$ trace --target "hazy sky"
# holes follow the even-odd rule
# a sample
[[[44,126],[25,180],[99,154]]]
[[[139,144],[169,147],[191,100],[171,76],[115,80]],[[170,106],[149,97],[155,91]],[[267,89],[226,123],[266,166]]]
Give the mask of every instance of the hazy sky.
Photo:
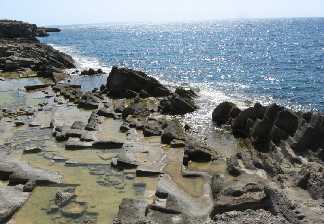
[[[324,0],[0,0],[0,18],[5,18],[29,21],[34,23],[46,25],[55,24],[78,24],[114,22],[157,22],[218,19],[231,18],[241,18],[288,17],[324,17]]]

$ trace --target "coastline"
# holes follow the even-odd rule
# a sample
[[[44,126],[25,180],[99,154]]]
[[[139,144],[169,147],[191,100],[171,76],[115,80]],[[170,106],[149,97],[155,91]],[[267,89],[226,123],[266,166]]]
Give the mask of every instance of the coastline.
[[[256,104],[243,106],[225,102],[231,98],[219,99],[212,102],[213,110],[200,104],[199,92],[187,86],[168,85],[142,71],[116,67],[108,71],[93,67],[73,74],[69,78],[50,84],[39,83],[26,85],[24,94],[36,101],[32,106],[28,103],[17,108],[2,108],[0,164],[1,177],[4,187],[0,187],[0,196],[7,201],[13,201],[14,205],[1,203],[0,221],[12,219],[9,223],[72,223],[111,223],[122,224],[155,223],[212,223],[323,223],[323,198],[323,142],[320,136],[323,132],[324,114],[296,112],[275,104],[267,105]],[[202,120],[199,106],[208,119],[209,131],[197,134],[195,125],[206,129],[206,123],[191,123],[186,121]],[[90,80],[101,77],[103,72],[107,72],[98,88],[84,90],[83,85]],[[75,84],[74,79],[87,79]],[[31,217],[30,211],[37,213]]]

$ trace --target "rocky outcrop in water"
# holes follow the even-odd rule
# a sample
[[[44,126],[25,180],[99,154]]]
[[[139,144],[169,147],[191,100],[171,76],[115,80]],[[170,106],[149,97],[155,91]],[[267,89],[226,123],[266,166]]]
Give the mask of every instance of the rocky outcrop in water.
[[[4,72],[15,72],[19,71],[24,72],[28,71],[36,73],[41,76],[52,77],[54,72],[59,72],[60,70],[74,67],[74,60],[69,56],[56,50],[52,47],[41,43],[37,40],[36,36],[45,36],[50,31],[57,31],[54,29],[48,29],[44,28],[38,29],[35,24],[30,24],[18,21],[0,20],[0,70]]]
[[[133,98],[138,95],[157,97],[161,97],[170,95],[170,91],[157,80],[149,76],[143,72],[124,68],[113,67],[111,71],[107,80],[107,84],[106,86],[108,93],[109,97],[120,98]]]

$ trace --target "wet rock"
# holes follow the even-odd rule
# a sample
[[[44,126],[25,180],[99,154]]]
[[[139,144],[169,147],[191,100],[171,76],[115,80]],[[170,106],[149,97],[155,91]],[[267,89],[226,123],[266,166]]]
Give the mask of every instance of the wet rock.
[[[219,126],[231,122],[232,119],[237,117],[241,111],[240,110],[234,103],[228,102],[224,102],[220,104],[214,109],[214,110],[212,114],[212,121],[218,125]]]
[[[123,147],[123,143],[119,142],[109,141],[97,141],[92,144],[92,146],[93,148],[98,149],[118,149]]]
[[[143,91],[147,92],[150,96],[156,97],[160,97],[169,95],[170,91],[155,79],[147,75],[143,72],[124,68],[113,67],[110,73],[108,78],[106,87],[109,92],[109,96],[117,98],[128,98],[132,95],[129,94],[132,92],[134,97],[139,93]]]
[[[161,139],[161,143],[164,144],[170,144],[172,140],[176,139],[177,140],[185,140],[185,136],[182,125],[181,125],[179,121],[175,119],[174,119],[166,122]]]
[[[103,74],[105,73],[101,70],[103,69],[97,69],[97,70],[90,68],[87,70],[85,70],[81,71],[80,75],[87,75],[89,76],[94,75]]]
[[[12,187],[6,186],[8,187],[1,187],[0,190],[0,199],[1,203],[0,204],[0,223],[6,223],[17,210],[22,207],[29,197],[30,194],[22,191],[22,186],[16,186]]]
[[[194,112],[194,111],[199,108],[195,105],[194,100],[193,100],[190,98],[182,97],[176,94],[173,94],[165,98],[160,101],[159,109],[162,114],[177,115],[185,115],[183,114]]]

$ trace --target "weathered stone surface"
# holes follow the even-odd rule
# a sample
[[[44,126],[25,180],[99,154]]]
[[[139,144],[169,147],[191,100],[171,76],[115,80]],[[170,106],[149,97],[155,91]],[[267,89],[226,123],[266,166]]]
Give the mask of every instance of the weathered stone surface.
[[[5,160],[0,162],[0,178],[3,180],[9,180],[9,184],[14,185],[20,184],[24,184],[31,180],[36,182],[36,184],[41,185],[46,185],[54,183],[61,183],[62,181],[61,176],[55,173],[43,170],[30,167],[29,165],[23,162]]]
[[[313,198],[317,200],[320,199],[324,199],[324,168],[320,164],[312,163],[303,167],[299,174],[298,173],[297,184],[298,186],[308,191],[312,197]]]
[[[119,211],[117,216],[121,223],[124,224],[128,224],[141,223],[139,222],[145,219],[145,217],[148,204],[145,200],[133,199],[123,199],[119,207]]]
[[[15,186],[11,187],[7,186],[8,187],[1,187],[0,190],[0,202],[1,200],[0,207],[0,223],[6,223],[15,212],[21,207],[22,207],[29,197],[30,193],[24,192],[23,193],[22,186]]]
[[[213,217],[214,223],[221,224],[248,224],[246,223],[253,224],[267,224],[271,223],[276,224],[289,224],[289,222],[281,216],[278,216],[271,214],[271,212],[260,209],[258,210],[252,210],[248,209],[250,210],[240,211],[233,211],[227,212],[220,214],[218,214]]]
[[[156,97],[160,97],[169,95],[170,91],[155,79],[151,77],[140,71],[130,70],[132,69],[113,67],[111,71],[107,80],[107,85],[106,85],[109,96],[119,98],[129,98],[130,95],[129,92],[133,92],[135,96],[143,90],[147,92],[151,96]]]

